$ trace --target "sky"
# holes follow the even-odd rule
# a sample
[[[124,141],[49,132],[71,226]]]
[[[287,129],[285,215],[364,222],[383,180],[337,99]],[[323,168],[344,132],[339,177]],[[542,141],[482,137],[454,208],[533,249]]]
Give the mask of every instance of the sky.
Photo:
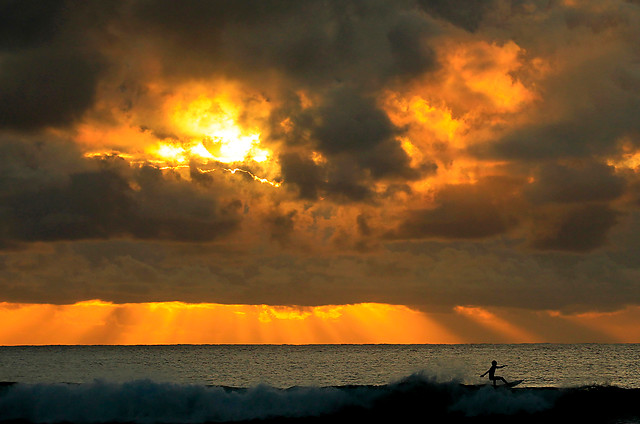
[[[640,0],[472,0],[146,1],[99,2],[10,0],[0,3],[0,317],[0,344],[316,343],[640,342],[640,37]]]

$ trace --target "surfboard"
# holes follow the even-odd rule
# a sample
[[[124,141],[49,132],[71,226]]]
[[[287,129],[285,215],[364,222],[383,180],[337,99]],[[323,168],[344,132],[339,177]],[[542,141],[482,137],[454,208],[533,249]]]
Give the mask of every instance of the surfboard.
[[[476,384],[477,385],[469,384],[460,384],[460,386],[470,389],[478,389],[486,387],[505,388],[509,388],[514,387],[522,383],[524,380],[520,379],[522,380],[517,380],[504,384],[498,384],[494,387],[492,383]]]

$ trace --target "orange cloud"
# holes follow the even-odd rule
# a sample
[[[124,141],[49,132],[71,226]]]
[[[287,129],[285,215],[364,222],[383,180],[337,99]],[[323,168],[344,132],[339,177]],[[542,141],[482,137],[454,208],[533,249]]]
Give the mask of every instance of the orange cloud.
[[[517,326],[500,317],[484,308],[468,306],[456,306],[454,309],[455,312],[468,318],[481,325],[490,329],[503,337],[505,342],[526,343],[542,342],[536,336],[525,329]]]
[[[424,314],[404,306],[370,303],[350,305],[303,307],[252,305],[192,304],[176,302],[129,304],[116,304],[95,300],[66,305],[0,303],[0,318],[5,324],[0,331],[0,345],[81,344],[261,344],[372,343],[455,343],[461,341]]]
[[[113,106],[123,99],[107,99],[99,103],[94,115],[88,115],[73,133],[73,138],[84,152],[84,157],[96,157],[117,156],[134,165],[144,164],[177,171],[186,179],[190,179],[189,167],[197,167],[201,173],[217,172],[244,173],[256,181],[278,187],[280,183],[272,180],[280,174],[280,168],[270,147],[264,146],[261,127],[267,119],[271,107],[267,100],[256,94],[247,93],[232,83],[221,81],[211,81],[207,83],[187,83],[175,86],[160,81],[146,84],[145,96],[130,109],[122,110]],[[107,115],[111,119],[105,120],[103,115]]]
[[[464,89],[470,95],[478,96],[478,100],[482,99],[485,103],[485,107],[492,112],[503,113],[517,112],[523,105],[537,98],[536,94],[532,92],[519,81],[513,77],[513,73],[522,67],[521,55],[525,52],[513,40],[500,45],[481,42],[466,43],[442,52],[445,56],[445,62],[448,68],[448,73],[446,85],[449,89]]]
[[[608,335],[616,342],[627,343],[638,343],[640,340],[640,306],[628,306],[624,309],[611,312],[590,312],[572,315],[553,314],[559,318],[580,326],[595,330]]]
[[[556,312],[536,312],[524,310],[470,306],[456,306],[451,313],[431,313],[419,311],[402,305],[371,303],[309,307],[258,305],[190,304],[178,302],[137,303],[117,304],[95,300],[66,305],[0,303],[0,318],[4,324],[0,331],[0,345],[97,344],[314,344],[439,344],[475,342],[530,343],[570,340],[574,342],[612,342],[635,343],[640,342],[640,307],[630,307],[616,312],[567,315]]]

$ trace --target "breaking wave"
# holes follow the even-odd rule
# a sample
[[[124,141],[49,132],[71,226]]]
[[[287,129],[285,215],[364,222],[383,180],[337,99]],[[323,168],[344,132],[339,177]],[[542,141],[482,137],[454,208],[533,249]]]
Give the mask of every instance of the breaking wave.
[[[285,418],[288,422],[334,422],[339,419],[398,422],[417,419],[421,422],[471,422],[476,423],[518,421],[527,423],[542,422],[640,422],[640,389],[625,389],[609,386],[595,386],[572,388],[495,388],[488,386],[466,386],[454,381],[442,383],[417,373],[395,383],[378,386],[297,387],[283,389],[263,385],[247,388],[161,383],[146,380],[118,383],[99,381],[81,384],[36,384],[4,383],[0,388],[0,421],[28,423],[180,423],[243,422],[255,420],[279,422]]]

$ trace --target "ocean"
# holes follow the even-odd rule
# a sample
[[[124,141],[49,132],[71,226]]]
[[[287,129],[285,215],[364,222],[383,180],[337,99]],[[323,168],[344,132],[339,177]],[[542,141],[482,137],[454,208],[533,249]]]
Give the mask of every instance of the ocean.
[[[451,423],[513,422],[640,423],[640,344],[534,344],[500,345],[478,344],[470,345],[185,345],[159,346],[24,346],[0,347],[0,421],[17,423],[211,423],[215,422],[316,423],[347,421]],[[523,379],[523,383],[513,388],[489,386],[487,378],[479,378],[490,366],[493,359],[506,366],[496,372],[508,380]]]

